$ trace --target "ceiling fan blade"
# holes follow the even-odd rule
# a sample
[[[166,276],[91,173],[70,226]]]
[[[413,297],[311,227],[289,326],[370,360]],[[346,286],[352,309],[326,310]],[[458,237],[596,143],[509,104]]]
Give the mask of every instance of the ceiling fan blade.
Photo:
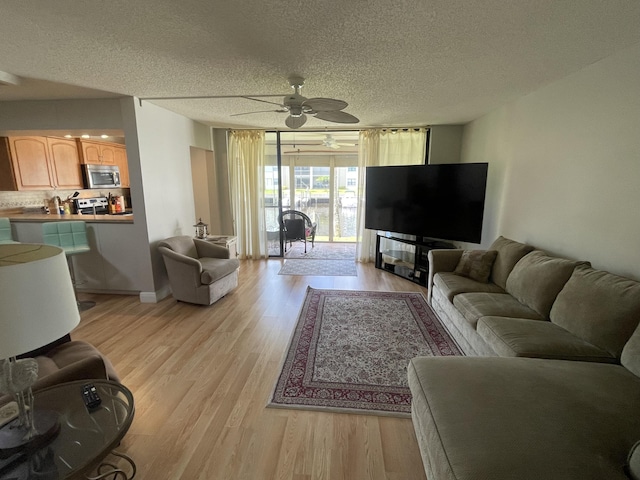
[[[258,99],[260,98],[254,98],[250,96],[244,96],[240,97],[243,98],[255,101],[272,104],[283,107],[285,106],[281,103],[274,102]]]
[[[333,111],[341,110],[347,107],[348,103],[341,100],[326,98],[317,97],[319,98],[313,98],[307,99],[303,102],[303,106],[312,108],[311,109],[316,112]]]
[[[336,123],[358,123],[359,119],[352,115],[342,111],[326,111],[324,112],[319,112],[314,116],[319,119]]]
[[[251,114],[261,113],[265,113],[269,112],[274,113],[284,113],[288,111],[283,109],[278,109],[276,110],[269,110],[259,111],[247,112],[235,114],[231,114],[230,116],[239,116]]]
[[[271,94],[267,95],[222,95],[200,96],[183,96],[161,97],[140,97],[139,100],[178,100],[201,99],[214,99],[237,98],[247,98],[255,100],[255,97],[283,97],[285,94]],[[282,105],[279,102],[278,105]]]
[[[295,129],[299,128],[305,124],[307,120],[307,116],[303,113],[302,115],[298,117],[294,117],[290,115],[289,115],[285,121],[286,126],[292,129]]]

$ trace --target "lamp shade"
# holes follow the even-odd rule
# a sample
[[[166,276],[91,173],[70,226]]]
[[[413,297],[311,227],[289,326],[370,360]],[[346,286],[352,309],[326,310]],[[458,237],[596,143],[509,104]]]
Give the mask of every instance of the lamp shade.
[[[37,244],[15,243],[17,244],[0,244],[0,359],[13,357],[46,345],[60,338],[73,330],[79,323],[80,317],[64,251],[59,247]]]

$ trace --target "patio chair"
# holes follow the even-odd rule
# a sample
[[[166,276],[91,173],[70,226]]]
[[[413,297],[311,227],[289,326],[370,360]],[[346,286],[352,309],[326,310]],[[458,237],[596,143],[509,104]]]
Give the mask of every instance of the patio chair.
[[[279,216],[280,229],[283,235],[285,251],[287,251],[287,240],[291,248],[293,241],[304,241],[304,252],[307,253],[307,241],[311,242],[313,249],[316,234],[317,224],[310,219],[305,213],[295,210],[284,210]]]

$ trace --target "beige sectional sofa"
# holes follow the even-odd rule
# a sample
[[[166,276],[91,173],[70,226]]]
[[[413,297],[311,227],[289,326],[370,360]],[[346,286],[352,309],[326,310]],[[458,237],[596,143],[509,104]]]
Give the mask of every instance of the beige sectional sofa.
[[[640,283],[590,267],[587,262],[558,258],[524,244],[500,237],[487,252],[479,252],[465,264],[463,258],[473,254],[459,250],[436,250],[430,251],[429,300],[435,311],[468,356],[443,358],[418,357],[409,362],[408,377],[413,397],[412,416],[428,480],[521,479],[610,479],[639,478],[624,468],[635,444],[640,438]]]

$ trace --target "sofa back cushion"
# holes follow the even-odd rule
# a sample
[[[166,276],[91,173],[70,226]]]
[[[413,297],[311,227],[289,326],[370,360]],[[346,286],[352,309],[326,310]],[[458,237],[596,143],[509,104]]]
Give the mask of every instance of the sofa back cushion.
[[[640,283],[604,271],[581,267],[575,270],[557,298],[550,313],[550,320],[580,338],[603,349],[618,358],[640,321]]]
[[[557,296],[571,276],[576,266],[585,262],[580,262],[556,257],[552,257],[539,250],[536,250],[527,254],[516,264],[507,280],[506,291],[519,301],[544,317],[548,318],[553,304]]]
[[[505,290],[507,279],[517,262],[528,253],[534,250],[534,247],[517,242],[501,236],[494,241],[489,250],[494,250],[498,252],[492,267],[491,272],[490,280]]]
[[[194,242],[192,238],[188,236],[174,236],[176,237],[171,237],[159,242],[158,246],[163,246],[168,248],[178,253],[197,259],[198,257],[197,250],[195,246]]]

